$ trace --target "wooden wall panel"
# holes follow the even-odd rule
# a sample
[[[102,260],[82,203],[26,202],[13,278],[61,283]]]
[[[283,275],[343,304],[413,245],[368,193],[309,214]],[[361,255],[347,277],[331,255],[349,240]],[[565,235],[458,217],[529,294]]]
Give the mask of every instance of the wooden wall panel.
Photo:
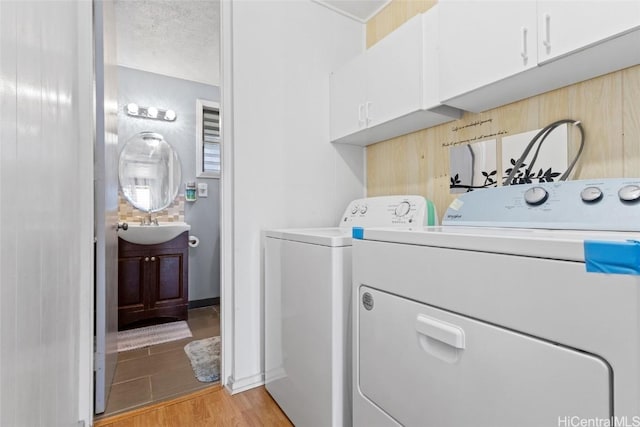
[[[403,23],[412,17],[429,9],[438,2],[436,0],[394,0],[375,16],[367,22],[366,46],[368,48],[397,28]]]
[[[559,119],[573,119],[581,121],[586,133],[585,148],[571,178],[578,179],[632,176],[640,176],[640,66],[636,66],[480,113],[466,113],[458,120],[379,143],[367,147],[367,195],[372,196],[407,193],[420,194],[434,201],[441,216],[455,196],[449,193],[449,145],[475,138],[480,142],[482,135],[497,134],[498,161],[500,161],[501,137],[541,128]],[[395,0],[367,23],[367,45],[371,45],[413,16],[431,7],[436,1]],[[579,146],[579,132],[570,126],[569,137],[569,159],[573,158]],[[503,170],[502,165],[498,164],[498,170]]]
[[[640,67],[633,67],[622,71],[622,90],[623,134],[623,142],[624,146],[623,157],[624,163],[623,170],[624,176],[640,176]]]

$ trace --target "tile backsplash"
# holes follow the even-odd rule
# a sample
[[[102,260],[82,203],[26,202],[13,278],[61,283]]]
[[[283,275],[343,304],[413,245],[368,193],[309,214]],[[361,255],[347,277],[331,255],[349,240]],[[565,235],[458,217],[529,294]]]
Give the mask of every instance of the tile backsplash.
[[[179,194],[174,201],[168,208],[153,214],[153,217],[158,219],[161,222],[184,222],[185,202],[184,194]],[[123,196],[121,192],[119,192],[119,207],[118,209],[120,222],[129,222],[133,223],[138,222],[147,215],[146,213],[133,207]]]

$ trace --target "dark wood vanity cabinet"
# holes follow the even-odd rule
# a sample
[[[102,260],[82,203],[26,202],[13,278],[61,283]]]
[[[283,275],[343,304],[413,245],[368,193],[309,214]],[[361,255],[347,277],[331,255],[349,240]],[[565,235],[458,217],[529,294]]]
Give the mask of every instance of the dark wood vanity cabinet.
[[[128,242],[122,239],[118,239],[118,330],[139,326],[143,326],[173,320],[186,320],[188,305],[188,233],[185,232],[170,241],[161,244],[147,245],[141,245]]]

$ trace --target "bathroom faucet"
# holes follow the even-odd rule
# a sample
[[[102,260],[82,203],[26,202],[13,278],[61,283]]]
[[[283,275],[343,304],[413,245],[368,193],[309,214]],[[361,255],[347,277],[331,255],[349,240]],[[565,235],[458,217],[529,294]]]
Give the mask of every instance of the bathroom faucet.
[[[153,218],[151,212],[149,212],[147,216],[141,218],[141,225],[159,225],[158,222],[157,218]]]

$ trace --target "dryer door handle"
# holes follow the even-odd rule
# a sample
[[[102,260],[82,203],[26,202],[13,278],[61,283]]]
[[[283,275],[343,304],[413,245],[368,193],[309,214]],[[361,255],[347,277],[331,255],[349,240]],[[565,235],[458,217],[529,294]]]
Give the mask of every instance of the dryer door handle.
[[[455,325],[422,314],[418,314],[416,321],[415,326],[418,333],[446,344],[458,349],[465,349],[465,335],[463,329]]]

